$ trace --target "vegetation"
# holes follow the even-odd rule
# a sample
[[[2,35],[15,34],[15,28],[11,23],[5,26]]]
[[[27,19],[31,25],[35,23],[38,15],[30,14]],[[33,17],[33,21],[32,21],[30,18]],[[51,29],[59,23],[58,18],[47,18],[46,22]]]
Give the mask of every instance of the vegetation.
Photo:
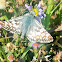
[[[45,13],[46,15],[46,17],[42,19],[41,20],[42,23],[45,29],[51,34],[53,38],[53,42],[49,43],[42,43],[36,44],[38,43],[32,44],[34,43],[30,42],[29,41],[26,37],[22,40],[20,40],[20,35],[16,34],[17,33],[13,34],[11,33],[2,28],[1,24],[0,27],[0,62],[41,62],[45,61],[48,62],[46,61],[51,62],[62,62],[62,0],[6,0],[8,1],[4,0],[1,0],[0,3],[0,21],[5,21],[10,20],[10,19],[15,17],[22,16],[28,12],[28,11],[25,6],[25,4],[30,5],[34,6],[32,7],[35,8],[38,3],[41,2],[41,7]]]

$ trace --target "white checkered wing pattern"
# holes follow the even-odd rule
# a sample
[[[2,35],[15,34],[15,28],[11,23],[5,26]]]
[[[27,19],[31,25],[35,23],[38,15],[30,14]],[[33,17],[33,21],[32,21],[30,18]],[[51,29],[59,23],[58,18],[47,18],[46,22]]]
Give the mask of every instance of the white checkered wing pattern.
[[[0,21],[0,26],[1,24],[3,29],[4,28],[6,30],[11,32],[12,33],[16,33],[20,34],[21,33],[22,21],[23,17],[22,16],[18,16],[20,17],[13,18],[7,21]]]
[[[2,25],[3,28],[8,31],[10,31],[11,33],[17,33],[20,34],[21,33],[22,34],[21,37],[24,37],[26,35],[27,38],[28,38],[29,41],[31,41],[31,42],[49,43],[53,41],[53,37],[44,29],[43,25],[41,23],[38,22],[38,20],[36,20],[36,18],[33,18],[32,20],[28,18],[28,16],[27,15],[21,16],[11,19],[9,21],[0,21],[0,25]],[[24,19],[25,18],[25,16],[27,16],[26,20]],[[26,22],[32,21],[30,22],[30,24]],[[30,15],[28,14],[30,16]],[[25,22],[25,21],[27,21]],[[27,25],[27,24],[29,24]],[[25,26],[23,27],[23,26]],[[26,28],[26,27],[28,27]],[[31,17],[30,18],[31,18]],[[27,18],[28,18],[28,19]],[[25,29],[24,29],[25,28]],[[24,31],[24,32],[23,32]]]
[[[29,28],[29,30],[28,30],[26,35],[29,41],[36,43],[35,42],[45,43],[49,43],[53,41],[53,37],[46,31],[42,25],[43,24],[41,24],[35,19],[33,20],[36,22],[32,23],[32,24]]]

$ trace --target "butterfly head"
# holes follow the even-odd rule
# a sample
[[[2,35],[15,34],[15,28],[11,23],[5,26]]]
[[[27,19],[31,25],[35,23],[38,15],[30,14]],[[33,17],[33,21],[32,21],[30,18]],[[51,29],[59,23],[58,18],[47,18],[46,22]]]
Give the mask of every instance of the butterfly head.
[[[35,16],[35,12],[31,11],[30,14],[30,15]]]

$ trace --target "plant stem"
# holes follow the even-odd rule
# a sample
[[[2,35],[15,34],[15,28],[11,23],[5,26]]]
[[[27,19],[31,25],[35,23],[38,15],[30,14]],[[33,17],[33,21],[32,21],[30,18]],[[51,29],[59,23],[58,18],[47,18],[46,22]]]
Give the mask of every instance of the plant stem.
[[[62,1],[52,10],[50,15],[54,14],[53,13],[62,2]]]
[[[25,51],[21,57],[22,58],[24,58],[27,53],[32,46],[32,43],[30,43],[28,47],[27,47]]]

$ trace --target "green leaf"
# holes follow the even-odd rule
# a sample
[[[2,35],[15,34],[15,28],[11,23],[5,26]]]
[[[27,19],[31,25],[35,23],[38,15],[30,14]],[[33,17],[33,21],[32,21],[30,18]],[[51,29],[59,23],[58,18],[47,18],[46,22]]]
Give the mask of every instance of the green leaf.
[[[21,57],[22,58],[24,58],[27,53],[32,46],[32,43],[30,43],[23,54]]]
[[[4,38],[0,38],[0,42],[4,43],[2,42],[4,42]]]
[[[50,14],[52,9],[53,9],[54,1],[55,0],[48,0],[48,3],[47,14]]]

